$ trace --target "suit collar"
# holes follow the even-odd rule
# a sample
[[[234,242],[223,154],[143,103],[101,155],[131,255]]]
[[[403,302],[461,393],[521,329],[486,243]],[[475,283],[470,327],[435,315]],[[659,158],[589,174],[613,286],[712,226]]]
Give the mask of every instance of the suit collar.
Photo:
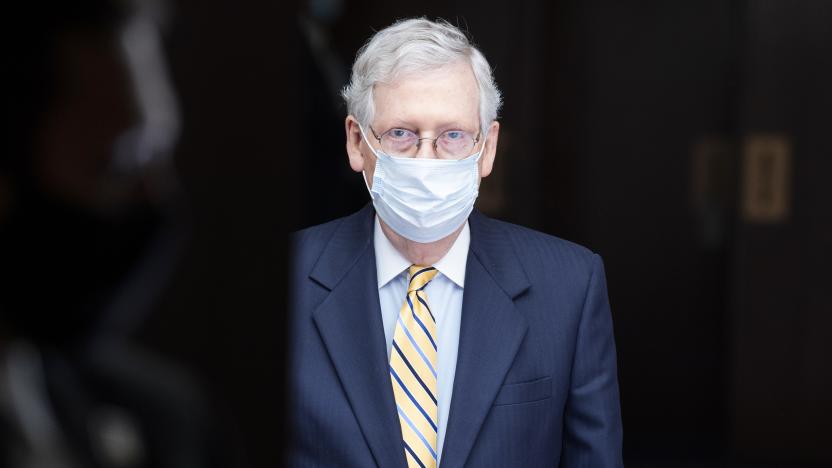
[[[366,251],[372,240],[374,211],[371,204],[367,204],[363,209],[341,220],[313,268],[309,277],[328,289],[333,290],[361,256],[366,255]]]
[[[514,299],[530,287],[530,282],[522,265],[516,255],[513,242],[506,234],[504,229],[500,229],[500,222],[487,217],[475,208],[469,218],[469,223],[471,231],[471,242],[470,249],[495,282],[507,296]]]

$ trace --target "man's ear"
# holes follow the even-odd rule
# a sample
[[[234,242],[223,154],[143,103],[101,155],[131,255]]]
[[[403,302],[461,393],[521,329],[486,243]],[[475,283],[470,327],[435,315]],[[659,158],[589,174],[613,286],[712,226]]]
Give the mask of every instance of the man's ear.
[[[494,120],[489,127],[486,139],[480,160],[480,177],[485,178],[491,173],[496,155],[496,149],[499,135],[500,123]]]
[[[348,156],[351,169],[356,172],[360,172],[365,169],[365,162],[363,154],[361,150],[364,143],[358,121],[351,115],[347,115],[345,122],[346,144],[346,149]]]

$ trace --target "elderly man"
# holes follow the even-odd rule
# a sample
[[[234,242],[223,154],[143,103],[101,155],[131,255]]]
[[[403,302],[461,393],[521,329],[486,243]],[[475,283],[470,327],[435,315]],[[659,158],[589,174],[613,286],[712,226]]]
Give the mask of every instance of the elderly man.
[[[586,249],[563,240],[489,218],[472,209],[481,180],[492,172],[500,126],[496,119],[501,99],[486,59],[457,28],[447,23],[411,18],[377,32],[357,55],[344,95],[349,111],[345,124],[347,154],[351,168],[363,175],[373,203],[351,216],[298,232],[293,239],[291,345],[290,466],[365,467],[527,467],[548,466],[605,468],[622,466],[620,415],[615,350],[603,268],[600,258]]]

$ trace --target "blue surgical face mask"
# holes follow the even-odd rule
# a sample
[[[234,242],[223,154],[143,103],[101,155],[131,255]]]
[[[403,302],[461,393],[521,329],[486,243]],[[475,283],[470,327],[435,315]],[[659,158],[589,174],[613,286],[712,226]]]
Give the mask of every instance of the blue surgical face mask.
[[[482,150],[461,160],[448,160],[394,157],[374,149],[368,142],[363,130],[359,125],[362,136],[376,158],[372,187],[367,184],[377,215],[395,232],[405,238],[415,242],[424,243],[434,242],[450,235],[464,223],[470,214],[478,194],[479,180],[478,163]]]

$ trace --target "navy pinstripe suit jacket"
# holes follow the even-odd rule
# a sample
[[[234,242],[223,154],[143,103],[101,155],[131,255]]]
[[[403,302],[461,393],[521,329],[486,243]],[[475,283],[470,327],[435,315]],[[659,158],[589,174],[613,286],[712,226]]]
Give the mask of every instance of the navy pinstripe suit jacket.
[[[457,368],[441,467],[525,467],[604,468],[621,467],[621,425],[614,339],[602,262],[596,254],[570,242],[484,216],[475,210],[469,218],[471,241],[467,263]],[[295,233],[292,239],[290,357],[291,390],[288,465],[295,467],[407,467],[390,379],[378,296],[373,241],[374,212],[370,204],[356,214]]]

